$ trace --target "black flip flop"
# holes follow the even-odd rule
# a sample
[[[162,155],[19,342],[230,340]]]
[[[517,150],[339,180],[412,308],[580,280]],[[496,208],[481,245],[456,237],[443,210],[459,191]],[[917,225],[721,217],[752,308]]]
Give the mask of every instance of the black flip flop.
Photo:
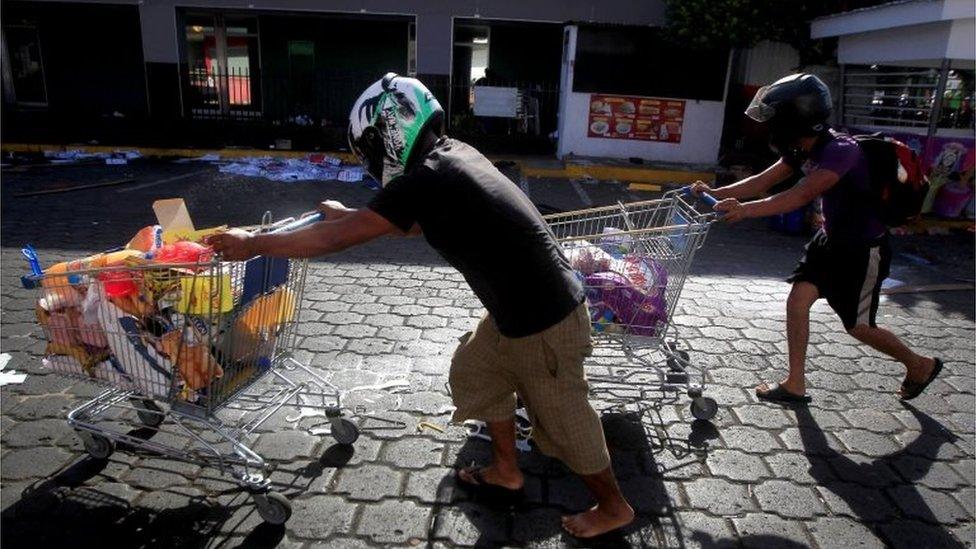
[[[768,390],[764,392],[755,391],[758,399],[774,402],[799,403],[808,403],[812,401],[811,397],[807,395],[797,395],[785,389],[779,383],[767,384]]]
[[[917,397],[932,383],[941,371],[943,367],[943,363],[940,358],[935,358],[935,363],[932,371],[929,377],[923,382],[915,382],[910,380],[906,377],[902,384],[902,393],[901,400],[908,401]]]
[[[483,467],[473,467],[466,469],[476,482],[470,482],[462,478],[460,469],[455,476],[457,485],[485,504],[496,506],[510,507],[522,501],[525,495],[524,488],[512,489],[497,485],[488,483],[482,475]]]

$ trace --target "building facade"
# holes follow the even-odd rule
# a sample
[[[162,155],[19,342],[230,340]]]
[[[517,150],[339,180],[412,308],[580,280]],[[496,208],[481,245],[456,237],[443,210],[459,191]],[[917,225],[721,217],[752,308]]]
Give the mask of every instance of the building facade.
[[[472,83],[490,74],[494,83],[535,90],[544,104],[535,114],[554,129],[564,22],[570,20],[609,22],[633,25],[661,25],[664,7],[660,1],[636,3],[619,0],[597,2],[577,0],[481,1],[296,0],[261,3],[238,1],[123,0],[116,2],[56,2],[35,0],[3,2],[4,103],[15,133],[30,133],[28,126],[93,127],[133,128],[149,120],[157,130],[191,121],[259,121],[272,126],[330,128],[344,127],[347,110],[358,91],[386,72],[415,75],[427,83],[461,125],[469,108]]]

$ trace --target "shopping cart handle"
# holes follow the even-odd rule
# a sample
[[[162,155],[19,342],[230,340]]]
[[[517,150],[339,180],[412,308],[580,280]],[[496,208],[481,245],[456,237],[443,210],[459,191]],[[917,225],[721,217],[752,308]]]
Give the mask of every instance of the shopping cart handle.
[[[697,196],[709,207],[714,209],[714,206],[720,201],[708,193],[703,192],[698,195]],[[688,197],[694,197],[693,188],[690,184],[681,189],[681,195]]]
[[[268,233],[270,234],[288,232],[296,230],[301,228],[324,220],[324,215],[320,212],[297,220],[282,226],[276,228]]]
[[[32,245],[29,244],[20,251],[27,261],[30,269],[33,276],[39,276],[43,275],[43,270],[40,265],[38,257],[36,252]]]

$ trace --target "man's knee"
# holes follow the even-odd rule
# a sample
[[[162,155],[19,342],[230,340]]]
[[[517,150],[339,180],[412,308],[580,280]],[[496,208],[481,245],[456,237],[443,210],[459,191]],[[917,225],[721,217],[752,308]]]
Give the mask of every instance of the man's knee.
[[[786,306],[788,315],[794,316],[801,315],[807,315],[814,302],[819,298],[819,290],[814,284],[806,282],[796,282],[793,286],[787,300]]]
[[[791,294],[787,300],[786,307],[787,316],[795,317],[808,315],[813,303],[813,302],[806,298]]]

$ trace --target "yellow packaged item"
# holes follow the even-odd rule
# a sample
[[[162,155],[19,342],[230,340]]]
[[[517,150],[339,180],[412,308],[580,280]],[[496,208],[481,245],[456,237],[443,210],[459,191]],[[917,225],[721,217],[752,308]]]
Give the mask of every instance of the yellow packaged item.
[[[228,227],[225,225],[223,226],[198,230],[182,228],[166,230],[163,232],[162,239],[164,244],[172,244],[179,241],[201,242],[207,237],[227,231]]]
[[[219,277],[215,277],[204,271],[197,276],[187,276],[180,278],[180,284],[179,301],[176,309],[183,314],[206,315],[228,312],[234,308],[232,286],[230,274],[223,274]]]
[[[294,316],[296,304],[296,295],[290,288],[281,287],[271,293],[263,295],[255,299],[244,313],[239,318],[236,325],[240,328],[245,328],[252,333],[257,333],[263,330],[275,331],[280,324],[290,322]]]

